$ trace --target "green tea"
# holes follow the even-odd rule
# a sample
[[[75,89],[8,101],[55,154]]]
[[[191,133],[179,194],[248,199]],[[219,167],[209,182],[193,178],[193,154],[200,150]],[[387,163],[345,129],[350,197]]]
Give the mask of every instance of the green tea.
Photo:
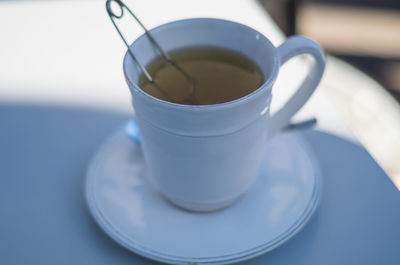
[[[251,93],[261,86],[264,81],[262,72],[256,64],[244,55],[234,51],[217,47],[209,46],[195,46],[173,51],[169,53],[173,61],[183,72],[178,70],[174,65],[168,62],[161,55],[147,65],[147,69],[154,81],[152,84],[144,75],[141,76],[139,84],[143,91],[157,98],[174,103],[194,105],[207,105],[228,102],[242,97]]]

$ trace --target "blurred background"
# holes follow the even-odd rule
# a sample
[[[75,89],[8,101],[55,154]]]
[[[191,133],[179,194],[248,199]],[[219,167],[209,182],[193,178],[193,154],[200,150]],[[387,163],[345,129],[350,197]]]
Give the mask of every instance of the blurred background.
[[[321,84],[309,103],[309,110],[318,105],[315,109],[322,110],[311,115],[338,115],[339,121],[351,131],[400,189],[400,0],[210,0],[196,1],[174,0],[124,0],[128,5],[133,7],[148,29],[173,20],[194,17],[213,17],[231,20],[248,25],[263,33],[277,46],[283,42],[286,36],[299,34],[307,36],[321,44],[327,52],[327,67]],[[122,74],[121,61],[126,51],[104,11],[104,0],[0,0],[0,103],[25,102],[53,105],[83,106],[132,113],[130,95]],[[305,71],[303,62],[296,62],[297,58],[285,64],[285,70],[280,72],[277,86],[294,89],[302,78],[301,74]],[[318,124],[335,134],[344,135],[332,118],[320,119]],[[144,31],[129,22],[126,26],[127,39],[130,43]],[[297,118],[307,118],[307,105]],[[280,98],[278,89],[274,97],[285,100],[284,92]],[[331,110],[323,109],[331,105]]]
[[[400,102],[400,0],[394,0],[269,0],[259,0],[286,35],[300,34],[310,37],[322,45],[326,51],[346,61],[369,75],[376,80]]]
[[[288,36],[295,34],[299,34],[307,36],[321,44],[328,54],[328,70],[325,79],[332,83],[342,83],[335,88],[327,85],[325,90],[346,123],[359,140],[400,189],[400,0],[283,0],[279,1],[267,0],[258,0],[282,31]],[[329,61],[333,62],[334,58],[338,58],[348,63],[367,75],[378,83],[373,87],[368,83],[358,82],[348,77],[357,75],[343,64],[339,66],[343,71],[329,77]]]

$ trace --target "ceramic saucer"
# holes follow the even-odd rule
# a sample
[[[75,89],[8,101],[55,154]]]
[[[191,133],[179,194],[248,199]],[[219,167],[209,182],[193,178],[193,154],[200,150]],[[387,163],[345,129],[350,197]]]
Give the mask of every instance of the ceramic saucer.
[[[194,213],[177,208],[168,202],[146,182],[146,173],[139,143],[132,141],[126,134],[124,129],[120,129],[99,149],[90,163],[87,175],[85,191],[88,205],[91,213],[98,224],[111,238],[126,248],[145,257],[166,263],[185,264],[192,262],[200,264],[226,264],[248,259],[269,251],[284,243],[303,227],[316,209],[319,200],[321,181],[317,162],[312,151],[299,133],[294,132],[281,134],[272,139],[266,146],[262,165],[258,176],[249,191],[233,205],[223,210],[210,213]]]

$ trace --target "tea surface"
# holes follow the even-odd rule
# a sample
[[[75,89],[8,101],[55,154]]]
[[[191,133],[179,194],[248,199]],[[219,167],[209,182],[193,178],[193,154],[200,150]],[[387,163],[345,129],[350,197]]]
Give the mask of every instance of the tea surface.
[[[242,97],[254,91],[261,86],[264,81],[262,72],[257,65],[248,58],[240,53],[218,47],[206,46],[194,46],[169,52],[170,57],[180,68],[192,78],[191,82],[178,70],[160,56],[154,60],[146,67],[150,74],[154,80],[156,85],[148,81],[144,75],[141,76],[139,84],[143,91],[157,98],[174,103],[194,105],[207,105],[228,102]]]

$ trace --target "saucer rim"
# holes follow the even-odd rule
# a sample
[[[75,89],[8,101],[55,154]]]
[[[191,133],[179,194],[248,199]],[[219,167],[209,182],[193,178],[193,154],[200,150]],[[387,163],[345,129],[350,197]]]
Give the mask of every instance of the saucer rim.
[[[321,199],[322,179],[320,165],[311,147],[300,133],[302,132],[295,132],[285,133],[297,138],[296,140],[309,159],[312,165],[314,178],[314,185],[311,197],[301,216],[285,231],[278,236],[273,240],[250,249],[226,255],[199,258],[184,256],[177,256],[163,253],[144,246],[128,237],[117,230],[106,218],[99,208],[95,198],[93,190],[96,185],[96,173],[101,163],[93,163],[101,160],[106,156],[106,152],[101,152],[121,137],[126,137],[131,140],[126,134],[123,126],[103,141],[90,160],[86,175],[84,189],[87,206],[94,220],[106,234],[119,244],[128,250],[145,257],[157,261],[178,264],[185,264],[192,262],[206,264],[227,264],[247,260],[266,253],[284,244],[300,231],[309,221],[318,207]]]

